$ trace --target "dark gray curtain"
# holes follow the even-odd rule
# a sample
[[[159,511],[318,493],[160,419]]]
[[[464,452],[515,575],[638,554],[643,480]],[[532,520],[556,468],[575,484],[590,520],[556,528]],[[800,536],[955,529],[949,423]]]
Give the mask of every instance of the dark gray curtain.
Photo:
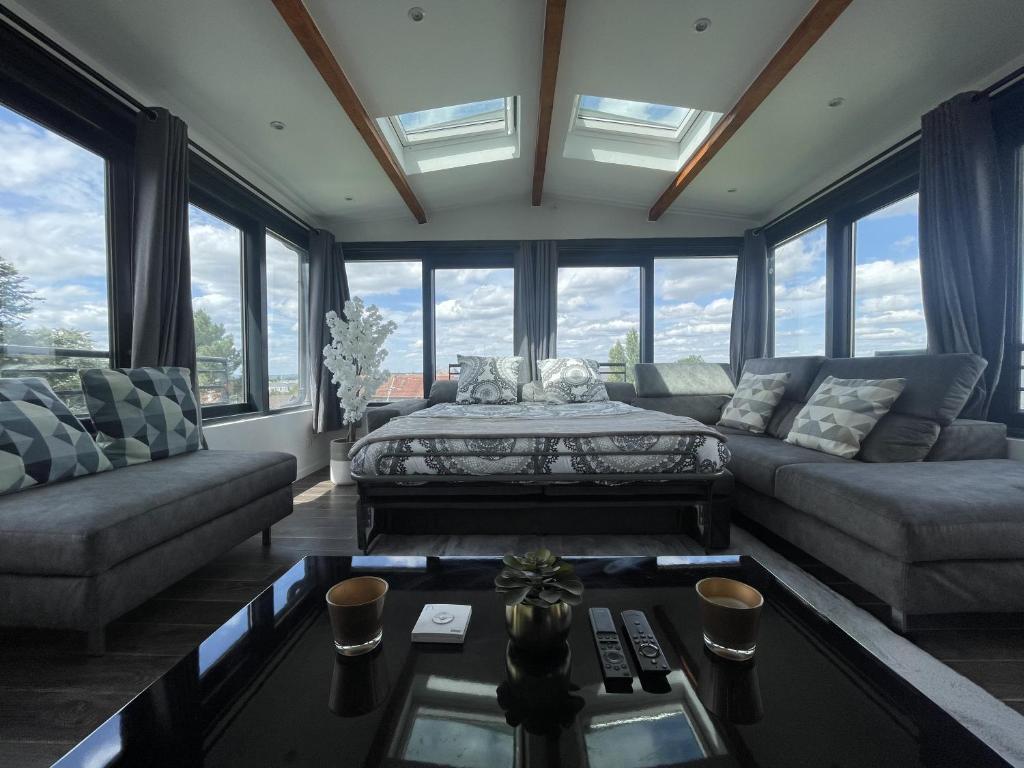
[[[763,357],[767,355],[768,323],[768,249],[763,231],[745,230],[742,250],[738,257],[732,313],[730,344],[730,361],[734,380],[738,381],[745,360]]]
[[[342,413],[335,386],[331,380],[332,374],[324,364],[323,349],[330,343],[331,337],[324,317],[330,309],[342,314],[345,301],[350,297],[343,254],[332,233],[324,230],[313,230],[310,235],[308,356],[310,369],[310,382],[314,432],[321,433],[342,428]]]
[[[930,353],[971,352],[984,357],[989,363],[962,415],[968,418],[985,418],[999,378],[1004,352],[1009,258],[1007,219],[1001,194],[1000,169],[988,95],[963,92],[922,117],[919,214],[920,256],[923,297]]]
[[[524,361],[521,377],[524,381],[539,379],[537,361],[556,356],[558,255],[556,242],[549,240],[539,241],[523,241],[514,261],[515,288],[514,307],[514,347],[516,355],[523,357]]]
[[[161,108],[144,110],[137,119],[134,171],[133,232],[133,314],[131,356],[131,366],[180,366],[189,368],[196,386],[196,350],[191,298],[191,280],[188,226],[189,154],[187,127],[183,121]]]

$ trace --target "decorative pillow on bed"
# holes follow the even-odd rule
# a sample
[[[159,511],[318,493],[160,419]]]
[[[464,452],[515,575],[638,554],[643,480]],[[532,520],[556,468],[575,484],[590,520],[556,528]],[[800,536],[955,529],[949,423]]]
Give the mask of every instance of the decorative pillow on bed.
[[[581,358],[557,358],[540,360],[538,364],[541,378],[541,384],[547,401],[555,403],[574,403],[607,401],[609,397],[605,386],[599,375],[598,362]]]
[[[25,489],[30,487],[114,469],[81,423],[42,378],[20,378],[16,379],[0,379],[0,495]]]
[[[856,456],[863,440],[890,409],[904,389],[906,380],[901,378],[877,380],[861,379],[839,379],[828,375],[794,419],[793,426],[786,439],[788,443],[848,458]]]
[[[731,399],[724,407],[718,425],[745,430],[755,434],[764,433],[775,409],[783,396],[790,373],[761,374],[744,373]]]
[[[150,461],[199,450],[202,444],[199,408],[191,387],[189,370],[181,367],[143,368],[91,369],[81,371],[80,376],[88,408],[97,433],[96,441],[116,468]]]
[[[458,385],[455,402],[462,404],[513,404],[518,402],[518,386],[522,357],[491,357],[458,355],[459,370]]]

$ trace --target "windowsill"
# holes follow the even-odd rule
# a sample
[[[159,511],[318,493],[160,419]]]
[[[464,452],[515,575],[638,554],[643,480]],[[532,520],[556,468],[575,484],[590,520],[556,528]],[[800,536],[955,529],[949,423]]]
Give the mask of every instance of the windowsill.
[[[251,412],[240,414],[235,414],[203,419],[203,427],[211,427],[261,419],[303,411],[312,411],[312,406],[309,404],[305,404],[271,411]]]

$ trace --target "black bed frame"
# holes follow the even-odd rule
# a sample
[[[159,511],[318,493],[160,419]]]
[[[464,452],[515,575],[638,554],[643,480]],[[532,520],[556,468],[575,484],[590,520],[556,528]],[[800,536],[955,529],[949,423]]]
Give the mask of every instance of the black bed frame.
[[[730,505],[727,497],[716,498],[714,484],[728,474],[724,471],[712,474],[690,474],[663,480],[640,474],[606,475],[473,476],[355,477],[359,494],[357,506],[357,545],[367,555],[381,533],[592,533],[651,533],[684,532],[694,536],[708,552],[729,546]]]

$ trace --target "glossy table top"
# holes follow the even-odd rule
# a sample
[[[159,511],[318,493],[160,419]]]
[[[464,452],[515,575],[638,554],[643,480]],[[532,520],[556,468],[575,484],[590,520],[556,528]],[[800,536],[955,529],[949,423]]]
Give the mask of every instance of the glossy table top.
[[[1006,765],[966,730],[796,597],[753,559],[728,556],[705,558],[602,558],[573,560],[586,588],[583,605],[576,608],[566,653],[541,661],[524,659],[508,649],[503,602],[492,590],[499,559],[387,557],[311,557],[304,559],[57,764],[61,766],[446,766],[500,768],[518,766],[652,767],[657,766],[820,766],[860,768],[878,766]],[[720,660],[704,650],[694,583],[709,574],[731,576],[756,586],[767,598],[754,663],[739,664]],[[673,670],[666,679],[634,680],[631,689],[605,690],[587,616],[589,606],[606,606],[617,617],[623,609],[645,610]],[[389,582],[383,643],[373,654],[349,660],[335,654],[324,602],[326,588],[350,575],[379,575]],[[410,630],[425,603],[471,603],[474,611],[465,645],[412,644]]]

